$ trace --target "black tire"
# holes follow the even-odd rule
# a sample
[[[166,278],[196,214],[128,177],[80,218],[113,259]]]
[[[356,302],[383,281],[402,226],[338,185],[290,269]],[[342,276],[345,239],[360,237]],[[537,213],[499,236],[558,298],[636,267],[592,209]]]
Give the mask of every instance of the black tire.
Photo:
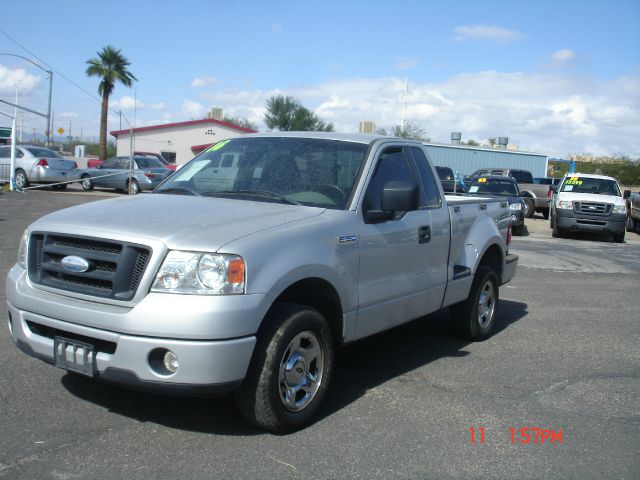
[[[86,191],[91,191],[94,189],[94,185],[90,178],[90,177],[87,173],[80,178],[82,179],[81,184],[83,190]]]
[[[633,218],[629,216],[627,216],[626,225],[626,231],[629,232],[635,233],[637,228],[637,224],[636,219]]]
[[[542,214],[544,219],[546,220],[549,219],[549,208],[546,208],[542,210]]]
[[[557,219],[555,215],[552,218],[551,222],[552,228],[552,237],[555,238],[561,238],[564,236],[563,232],[557,225]]]
[[[512,234],[518,236],[522,236],[524,232],[524,224],[516,226],[514,226],[512,228]]]
[[[53,190],[58,191],[66,191],[67,187],[67,184],[61,184],[57,185],[53,185],[52,188]]]
[[[16,169],[14,178],[16,187],[19,189],[23,189],[29,187],[30,183],[26,174],[23,169]]]
[[[331,379],[334,359],[334,344],[329,325],[323,316],[315,310],[303,305],[282,303],[274,305],[261,326],[251,362],[246,376],[240,388],[233,394],[238,410],[248,422],[262,429],[277,433],[285,433],[299,429],[309,424],[321,406],[325,396]],[[296,377],[298,382],[295,386],[308,386],[309,392],[299,388],[288,404],[284,393]],[[316,350],[304,346],[304,342],[320,352],[308,365],[304,362],[290,363],[301,356],[308,360],[305,356]],[[290,366],[288,371],[293,378],[287,378],[285,364]],[[312,379],[314,375],[320,378],[315,383]],[[299,392],[304,395],[299,398]],[[298,347],[293,346],[297,341]],[[296,391],[291,387],[290,392]]]
[[[613,234],[613,239],[615,243],[623,243],[625,238],[625,233],[624,231],[618,234]]]
[[[533,199],[528,197],[524,197],[523,199],[527,205],[525,208],[525,218],[533,218],[535,213],[535,204]]]
[[[452,323],[457,334],[469,340],[478,341],[487,339],[491,334],[496,322],[496,313],[499,296],[498,278],[496,273],[490,267],[480,266],[475,274],[468,299],[451,307]]]
[[[139,194],[141,190],[137,180],[133,179],[131,181],[130,187],[128,183],[127,188],[127,193],[132,194],[130,195],[135,195]]]

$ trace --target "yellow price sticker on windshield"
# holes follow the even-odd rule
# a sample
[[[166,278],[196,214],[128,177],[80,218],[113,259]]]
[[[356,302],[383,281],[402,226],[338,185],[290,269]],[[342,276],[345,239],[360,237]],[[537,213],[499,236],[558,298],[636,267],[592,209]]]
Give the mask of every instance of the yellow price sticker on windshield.
[[[207,152],[212,151],[216,151],[220,149],[230,142],[230,139],[229,139],[216,143],[216,144],[211,146],[207,151]]]
[[[583,183],[583,182],[579,177],[575,176],[571,177],[569,177],[569,178],[566,182],[567,185],[582,185]]]
[[[479,183],[486,183],[487,181],[487,179],[485,178],[480,178],[476,181]]]

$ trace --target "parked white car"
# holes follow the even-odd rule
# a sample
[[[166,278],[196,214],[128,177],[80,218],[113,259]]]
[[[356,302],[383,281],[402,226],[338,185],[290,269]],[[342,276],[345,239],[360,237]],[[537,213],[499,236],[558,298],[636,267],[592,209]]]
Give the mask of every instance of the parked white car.
[[[18,189],[26,188],[32,183],[52,183],[63,182],[79,178],[76,161],[65,159],[55,151],[40,146],[24,146],[16,146],[15,163],[15,184]],[[8,180],[10,168],[10,146],[0,146],[0,174]],[[67,184],[57,185],[57,189],[64,190]]]
[[[553,237],[560,237],[571,231],[580,232],[592,232],[612,234],[615,242],[622,243],[625,237],[626,205],[617,181],[611,177],[600,175],[576,173],[570,173],[563,177],[558,187],[552,186],[553,195],[550,204],[551,213],[550,218],[550,225]]]

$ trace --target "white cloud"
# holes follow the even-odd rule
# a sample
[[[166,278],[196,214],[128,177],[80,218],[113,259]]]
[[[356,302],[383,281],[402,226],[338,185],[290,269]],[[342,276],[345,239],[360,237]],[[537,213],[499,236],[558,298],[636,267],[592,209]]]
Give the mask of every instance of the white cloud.
[[[110,107],[116,110],[130,110],[137,109],[138,111],[147,110],[162,110],[166,109],[166,104],[162,102],[148,104],[139,100],[137,100],[133,97],[129,96],[124,96],[119,99],[110,101]]]
[[[562,49],[553,53],[551,57],[552,62],[556,64],[562,64],[568,62],[572,60],[576,57],[576,52],[570,49]]]
[[[208,76],[204,76],[202,77],[197,77],[193,79],[191,84],[191,88],[202,88],[208,86],[217,84],[219,81],[217,78]]]
[[[405,118],[419,123],[433,140],[448,143],[451,131],[462,131],[463,137],[483,141],[490,137],[507,136],[522,149],[558,156],[587,151],[594,153],[624,153],[636,158],[640,157],[640,99],[637,94],[640,89],[640,76],[629,76],[610,81],[585,80],[564,75],[509,73],[487,71],[454,76],[441,83],[409,83]],[[363,119],[373,120],[380,127],[389,127],[401,123],[403,78],[385,78],[358,78],[334,80],[321,84],[293,87],[286,90],[239,90],[210,93],[203,98],[212,105],[224,106],[226,114],[243,116],[258,124],[261,130],[266,130],[263,121],[265,100],[274,94],[294,95],[324,120],[332,122],[338,132],[357,132],[359,123]],[[206,111],[205,106],[188,100],[183,106],[183,113],[188,110],[187,118],[199,117]]]
[[[41,77],[35,76],[28,73],[23,69],[11,69],[0,64],[0,94],[15,95],[16,87],[18,87],[21,95],[26,94],[36,89],[39,85],[41,81]]]
[[[417,59],[400,59],[396,65],[396,68],[401,70],[410,69],[416,67],[419,62]]]
[[[189,100],[185,100],[182,104],[181,116],[186,117],[189,119],[199,118],[204,116],[206,109],[202,104]]]
[[[473,25],[456,27],[454,31],[454,38],[456,41],[475,40],[485,40],[497,42],[509,42],[517,40],[525,36],[520,32],[500,27],[482,24],[484,25]]]

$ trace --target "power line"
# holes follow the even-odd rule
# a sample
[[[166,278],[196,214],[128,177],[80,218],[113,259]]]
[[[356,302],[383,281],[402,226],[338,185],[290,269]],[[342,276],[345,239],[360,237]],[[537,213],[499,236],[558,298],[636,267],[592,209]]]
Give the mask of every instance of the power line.
[[[103,102],[100,98],[89,92],[72,80],[65,75],[57,69],[39,57],[34,53],[24,46],[17,41],[1,29],[0,28],[0,33],[20,48],[21,48],[58,75],[90,97],[94,100],[101,104]],[[120,112],[110,107],[107,108],[112,112],[118,114]]]

